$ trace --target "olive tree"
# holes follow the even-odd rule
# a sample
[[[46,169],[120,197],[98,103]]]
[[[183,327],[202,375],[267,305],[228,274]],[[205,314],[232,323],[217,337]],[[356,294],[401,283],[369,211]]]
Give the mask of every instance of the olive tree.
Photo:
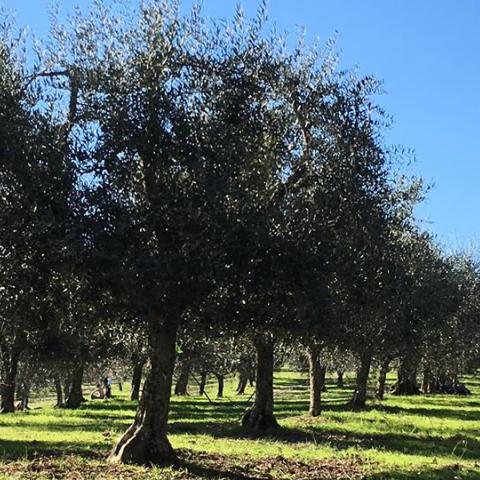
[[[58,38],[65,43],[56,47],[52,60],[56,70],[74,79],[78,95],[80,126],[96,138],[91,147],[79,160],[92,179],[86,191],[92,222],[88,241],[95,251],[90,273],[105,294],[102,299],[114,314],[119,308],[128,311],[127,317],[144,324],[147,334],[150,366],[135,422],[120,440],[110,459],[143,463],[170,461],[175,456],[166,434],[177,332],[187,314],[201,310],[204,302],[213,291],[220,292],[231,272],[253,257],[241,244],[246,238],[265,259],[264,238],[272,238],[270,213],[255,210],[275,194],[283,179],[284,156],[292,155],[289,135],[284,135],[285,116],[276,87],[281,57],[277,39],[263,38],[260,21],[245,23],[238,12],[232,28],[206,26],[196,10],[190,17],[182,17],[175,5],[153,2],[142,6],[135,15],[119,17],[110,12],[96,12],[75,18],[75,28]],[[250,237],[257,225],[260,244]],[[262,315],[256,315],[256,323],[263,323]],[[241,222],[248,219],[247,229]]]

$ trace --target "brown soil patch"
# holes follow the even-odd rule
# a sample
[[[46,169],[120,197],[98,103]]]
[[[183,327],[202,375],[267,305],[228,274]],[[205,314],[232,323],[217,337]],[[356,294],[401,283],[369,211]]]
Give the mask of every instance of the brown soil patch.
[[[202,479],[227,480],[359,480],[367,478],[366,473],[371,465],[366,464],[356,457],[339,460],[327,459],[303,462],[279,456],[271,458],[259,459],[204,453],[181,449],[178,453],[180,461],[178,466],[160,469],[123,465],[108,464],[105,460],[87,459],[77,456],[52,457],[40,456],[30,460],[8,462],[0,466],[0,479],[43,480],[122,480],[144,479],[149,480],[198,480]]]

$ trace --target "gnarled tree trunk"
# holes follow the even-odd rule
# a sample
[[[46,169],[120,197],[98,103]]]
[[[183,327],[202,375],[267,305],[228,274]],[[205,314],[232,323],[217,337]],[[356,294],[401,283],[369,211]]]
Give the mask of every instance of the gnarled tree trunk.
[[[135,401],[139,400],[141,381],[142,377],[143,368],[145,361],[136,357],[133,360],[133,369],[132,380],[130,400]]]
[[[21,333],[17,333],[14,338],[13,342],[10,344],[3,340],[0,345],[1,361],[1,383],[0,388],[1,392],[0,413],[15,413],[15,400],[16,380],[20,356],[24,348],[24,337]]]
[[[349,404],[352,408],[357,409],[362,409],[366,406],[368,377],[369,375],[372,358],[371,354],[365,351],[360,357],[360,364],[357,370],[356,378],[356,382],[354,394],[352,399]]]
[[[318,416],[321,412],[321,394],[325,378],[325,374],[322,375],[322,366],[320,362],[320,346],[315,343],[311,343],[307,348],[307,354],[309,366],[310,392],[309,414],[312,416]]]
[[[77,409],[81,404],[84,400],[83,396],[82,387],[84,371],[84,362],[83,358],[80,358],[75,366],[72,371],[71,378],[70,389],[68,393],[68,396],[64,404],[65,408],[73,409]]]
[[[268,334],[259,334],[255,340],[255,345],[257,357],[257,367],[255,391],[255,398],[253,406],[246,411],[242,419],[242,425],[250,427],[256,430],[262,430],[279,427],[273,413],[273,407],[274,403],[273,394],[274,349],[274,340],[272,335]]]
[[[152,313],[148,319],[148,330],[150,369],[145,381],[141,398],[134,423],[120,439],[110,455],[109,461],[142,464],[163,464],[172,462],[176,459],[173,449],[167,437],[167,428],[173,373],[175,361],[175,348],[178,325],[178,318],[168,319]]]

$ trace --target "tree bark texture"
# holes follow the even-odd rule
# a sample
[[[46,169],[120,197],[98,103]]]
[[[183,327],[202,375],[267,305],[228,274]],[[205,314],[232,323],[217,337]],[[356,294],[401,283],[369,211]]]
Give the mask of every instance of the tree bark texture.
[[[151,367],[145,380],[142,394],[134,423],[130,427],[119,440],[110,455],[109,461],[114,462],[132,463],[145,465],[152,464],[166,464],[175,461],[176,457],[167,436],[167,427],[173,374],[175,362],[175,355],[176,337],[178,326],[178,319],[162,318],[158,313],[151,313],[148,320],[149,354]]]
[[[274,416],[273,411],[274,402],[273,395],[274,348],[274,341],[272,336],[268,334],[261,334],[256,337],[255,344],[257,359],[256,384],[255,387],[255,398],[253,406],[246,411],[242,419],[242,425],[247,426],[255,430],[264,430],[278,427],[278,424]]]
[[[71,376],[70,389],[68,393],[68,396],[65,402],[65,408],[73,409],[77,409],[81,404],[83,400],[83,396],[82,387],[84,371],[84,360],[79,358],[78,362],[73,369]]]
[[[321,411],[321,394],[325,378],[325,374],[322,375],[322,366],[320,360],[320,348],[318,344],[312,343],[307,348],[307,354],[309,366],[310,394],[309,414],[314,417],[320,415]]]
[[[364,352],[360,357],[360,364],[357,370],[355,390],[351,401],[350,402],[350,406],[355,409],[361,409],[365,408],[367,396],[367,390],[368,380],[372,358],[371,354]]]

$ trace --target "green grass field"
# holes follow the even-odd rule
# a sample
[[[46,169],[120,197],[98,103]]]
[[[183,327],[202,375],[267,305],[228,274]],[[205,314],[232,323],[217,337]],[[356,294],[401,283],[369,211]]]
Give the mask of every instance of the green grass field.
[[[0,416],[0,478],[51,479],[200,479],[372,479],[467,480],[480,479],[480,379],[468,378],[468,384],[475,395],[466,398],[444,395],[409,397],[387,397],[384,402],[371,400],[364,412],[350,412],[344,406],[351,394],[351,387],[340,389],[330,382],[324,397],[324,411],[320,417],[314,419],[307,416],[308,400],[308,383],[305,375],[284,371],[277,374],[275,379],[276,415],[282,427],[279,431],[263,437],[251,435],[238,426],[250,392],[241,398],[233,394],[234,379],[226,384],[226,397],[212,405],[203,397],[197,397],[195,385],[190,387],[191,396],[183,398],[173,397],[170,431],[171,442],[180,454],[181,466],[174,468],[146,468],[106,464],[105,457],[117,437],[131,423],[136,405],[126,399],[126,387],[123,394],[114,388],[115,399],[110,401],[88,401],[77,412],[51,408],[52,400],[32,401],[30,411]],[[213,396],[216,388],[212,382],[207,390]]]

